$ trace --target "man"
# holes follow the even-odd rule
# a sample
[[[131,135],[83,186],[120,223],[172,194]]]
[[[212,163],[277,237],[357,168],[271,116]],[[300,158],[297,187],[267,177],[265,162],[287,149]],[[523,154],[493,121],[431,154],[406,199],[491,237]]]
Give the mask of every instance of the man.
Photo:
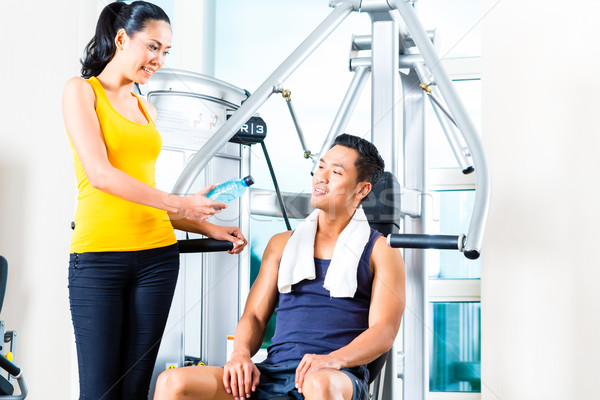
[[[239,399],[246,398],[267,399],[274,396],[312,399],[368,399],[368,372],[365,366],[390,349],[398,332],[405,303],[405,273],[400,250],[388,248],[385,238],[369,228],[360,204],[383,173],[384,164],[374,145],[363,139],[345,134],[338,137],[329,151],[321,158],[318,169],[313,176],[311,204],[316,210],[295,230],[273,236],[264,253],[259,274],[251,289],[235,335],[234,349],[225,367],[191,367],[165,371],[158,379],[154,400],[187,399]],[[266,326],[278,302],[276,331],[265,362],[255,365],[250,359],[261,347]]]

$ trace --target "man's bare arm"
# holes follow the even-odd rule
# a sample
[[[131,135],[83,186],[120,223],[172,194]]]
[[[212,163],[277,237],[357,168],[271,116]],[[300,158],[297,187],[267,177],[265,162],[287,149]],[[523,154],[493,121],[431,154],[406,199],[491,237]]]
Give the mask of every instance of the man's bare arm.
[[[243,351],[248,352],[251,356],[259,350],[263,339],[266,326],[274,310],[278,296],[277,282],[279,261],[290,234],[286,232],[272,236],[264,252],[259,273],[249,293],[243,314],[236,329],[234,351]]]
[[[253,392],[258,384],[259,378],[258,370],[251,360],[251,356],[260,349],[268,321],[273,313],[278,297],[277,279],[279,262],[280,258],[291,232],[286,232],[272,237],[264,252],[259,273],[248,295],[244,312],[238,324],[235,335],[234,346],[230,361],[224,366],[223,383],[227,392],[233,394],[234,397],[245,397]]]

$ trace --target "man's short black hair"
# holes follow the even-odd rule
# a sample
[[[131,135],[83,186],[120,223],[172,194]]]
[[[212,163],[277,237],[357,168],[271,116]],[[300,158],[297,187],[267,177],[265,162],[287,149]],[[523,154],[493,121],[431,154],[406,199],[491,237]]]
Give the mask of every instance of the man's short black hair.
[[[379,180],[383,174],[385,165],[383,159],[374,145],[368,141],[362,138],[344,133],[336,138],[331,147],[338,145],[344,146],[356,150],[359,154],[356,160],[355,165],[357,172],[357,182],[368,181],[374,186]]]

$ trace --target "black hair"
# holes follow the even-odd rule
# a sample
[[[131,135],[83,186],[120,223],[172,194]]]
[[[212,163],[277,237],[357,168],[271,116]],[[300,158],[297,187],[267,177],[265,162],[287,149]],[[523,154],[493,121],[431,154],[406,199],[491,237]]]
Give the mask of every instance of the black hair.
[[[164,21],[170,24],[170,20],[164,11],[157,5],[143,1],[135,1],[128,5],[122,2],[116,2],[108,4],[103,10],[100,15],[97,23],[95,35],[88,44],[85,49],[84,56],[80,63],[82,64],[81,73],[83,78],[87,78],[99,75],[113,57],[116,51],[115,39],[117,32],[121,29],[125,29],[128,36],[132,37],[135,33],[144,29],[148,20],[157,20]]]
[[[372,143],[362,138],[344,133],[336,138],[331,147],[338,145],[354,149],[358,152],[358,156],[354,164],[357,170],[357,182],[369,181],[374,186],[379,180],[383,174],[385,165],[384,161],[377,149]]]

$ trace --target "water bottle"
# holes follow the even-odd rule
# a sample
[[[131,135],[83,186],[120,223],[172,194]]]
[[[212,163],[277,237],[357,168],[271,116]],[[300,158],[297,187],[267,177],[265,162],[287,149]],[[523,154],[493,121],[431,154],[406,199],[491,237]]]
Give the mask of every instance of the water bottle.
[[[206,197],[214,200],[223,202],[228,203],[244,194],[246,188],[254,183],[253,177],[249,175],[243,178],[234,178],[219,185],[209,192]]]

